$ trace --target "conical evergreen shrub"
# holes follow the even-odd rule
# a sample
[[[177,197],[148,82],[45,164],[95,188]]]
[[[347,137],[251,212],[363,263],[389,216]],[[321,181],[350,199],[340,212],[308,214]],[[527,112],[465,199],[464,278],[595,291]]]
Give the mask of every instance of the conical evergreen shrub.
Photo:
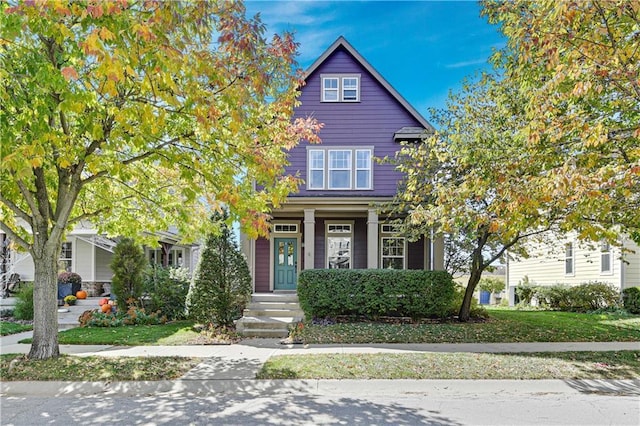
[[[144,255],[143,249],[130,238],[123,238],[116,246],[114,250],[114,255],[110,266],[114,274],[112,280],[112,286],[111,290],[115,295],[118,302],[123,308],[130,305],[136,305],[142,294],[143,288],[143,273],[147,265]]]
[[[233,321],[241,316],[251,296],[251,278],[245,258],[239,250],[236,242],[229,228],[225,223],[227,214],[214,217],[220,224],[219,233],[209,235],[202,253],[191,284],[187,298],[187,304],[188,316],[196,321],[214,326],[227,327],[233,326]]]

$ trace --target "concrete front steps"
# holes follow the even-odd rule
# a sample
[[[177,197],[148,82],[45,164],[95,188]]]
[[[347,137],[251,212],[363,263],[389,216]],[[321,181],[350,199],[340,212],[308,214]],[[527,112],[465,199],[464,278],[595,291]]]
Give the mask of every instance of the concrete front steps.
[[[86,311],[89,310],[100,309],[99,302],[103,297],[89,297],[86,299],[78,299],[75,305],[71,305],[67,307],[61,306],[58,307],[58,325],[59,329],[67,329],[77,327],[79,326],[79,316]]]
[[[296,293],[264,293],[260,294],[253,294],[251,302],[248,307],[243,313],[243,317],[236,322],[236,329],[242,336],[248,337],[283,338],[288,336],[290,325],[302,320],[304,316],[303,312],[300,308],[297,295]]]

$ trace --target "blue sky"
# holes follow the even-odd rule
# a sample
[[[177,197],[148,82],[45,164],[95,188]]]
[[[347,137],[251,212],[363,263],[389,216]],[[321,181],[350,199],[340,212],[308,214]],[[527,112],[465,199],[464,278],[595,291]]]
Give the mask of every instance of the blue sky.
[[[449,91],[457,88],[464,77],[491,68],[487,61],[493,50],[505,46],[505,40],[496,26],[490,25],[480,14],[480,7],[477,2],[465,1],[269,1],[247,0],[245,4],[249,17],[259,13],[266,26],[268,35],[278,32],[287,31],[294,33],[296,41],[300,43],[298,62],[304,70],[342,34],[385,78],[394,87],[422,114],[429,120],[428,107],[443,108]]]

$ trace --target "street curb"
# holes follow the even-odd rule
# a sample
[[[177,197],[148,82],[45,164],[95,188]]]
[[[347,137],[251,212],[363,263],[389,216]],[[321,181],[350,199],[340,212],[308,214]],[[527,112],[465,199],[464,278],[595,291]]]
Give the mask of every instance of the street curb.
[[[342,395],[349,396],[354,394],[365,395],[384,395],[390,393],[421,396],[455,396],[460,397],[485,394],[504,395],[582,394],[603,394],[619,396],[640,396],[640,379],[626,380],[232,380],[180,380],[171,381],[105,382],[72,382],[62,381],[41,382],[33,381],[11,382],[0,382],[0,396],[5,397],[68,397],[101,396],[107,397],[142,396],[157,394],[173,394],[198,396],[216,394],[276,395],[281,394]]]

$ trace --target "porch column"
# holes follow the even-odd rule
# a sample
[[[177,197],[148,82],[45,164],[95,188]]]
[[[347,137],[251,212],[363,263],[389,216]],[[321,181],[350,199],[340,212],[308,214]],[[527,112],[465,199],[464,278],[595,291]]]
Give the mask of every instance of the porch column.
[[[315,249],[314,251],[315,243],[315,209],[304,209],[304,269],[315,269]]]
[[[434,234],[432,240],[432,258],[433,260],[432,269],[437,271],[444,270],[444,238],[442,235]]]
[[[379,260],[379,218],[376,209],[368,209],[367,234],[367,267],[370,269],[379,269]]]

